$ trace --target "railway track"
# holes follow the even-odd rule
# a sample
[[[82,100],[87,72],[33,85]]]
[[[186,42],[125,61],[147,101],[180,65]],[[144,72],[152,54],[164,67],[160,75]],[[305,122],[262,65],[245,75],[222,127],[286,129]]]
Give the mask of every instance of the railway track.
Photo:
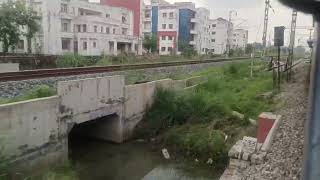
[[[53,77],[70,76],[79,75],[92,74],[109,72],[129,70],[145,69],[152,68],[166,67],[175,66],[179,66],[197,64],[203,64],[208,63],[219,62],[238,61],[248,59],[248,57],[243,57],[239,58],[235,58],[229,59],[230,58],[214,59],[201,60],[187,61],[168,62],[160,63],[146,63],[142,64],[120,65],[116,65],[101,67],[88,67],[74,68],[52,69],[30,70],[26,71],[12,72],[0,73],[0,82],[12,81],[16,81],[32,79],[46,78]]]

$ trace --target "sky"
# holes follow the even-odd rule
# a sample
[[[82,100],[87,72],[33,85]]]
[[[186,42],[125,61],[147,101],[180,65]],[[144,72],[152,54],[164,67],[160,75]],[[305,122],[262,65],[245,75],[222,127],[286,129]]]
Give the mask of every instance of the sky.
[[[262,42],[263,24],[265,3],[264,0],[187,0],[196,3],[197,6],[205,7],[211,10],[211,17],[213,18],[222,17],[228,19],[230,9],[231,10],[235,10],[237,13],[233,13],[232,20],[237,28],[243,28],[249,30],[249,42]],[[273,41],[273,30],[275,26],[284,26],[288,28],[285,33],[286,35],[286,44],[290,43],[289,42],[290,31],[291,21],[292,9],[287,7],[280,4],[278,0],[271,0],[271,5],[275,11],[270,10],[270,16],[268,32],[269,34],[267,39]],[[296,37],[296,45],[305,45],[308,38],[309,30],[297,30]],[[312,26],[312,17],[302,13],[298,13],[297,26]],[[170,2],[174,2],[185,1],[185,0],[167,0]]]
[[[222,17],[228,19],[230,9],[237,11],[237,14],[233,13],[232,18],[233,23],[235,24],[235,28],[243,28],[249,30],[249,42],[262,42],[263,22],[265,5],[263,0],[166,0],[171,3],[176,2],[190,1],[195,3],[197,7],[203,7],[207,8],[211,10],[211,18],[215,18]],[[280,4],[278,0],[270,0],[274,11],[270,10],[270,16],[268,32],[268,40],[273,40],[273,30],[275,26],[284,26],[288,28],[285,33],[286,43],[287,45],[289,42],[289,36],[290,32],[291,20],[292,9],[284,6]],[[296,37],[296,45],[300,45],[307,46],[306,42],[309,37],[309,30],[297,30]],[[304,14],[299,12],[297,22],[297,26],[312,26],[312,16]],[[150,0],[144,0],[148,4]],[[98,0],[91,0],[96,1]]]

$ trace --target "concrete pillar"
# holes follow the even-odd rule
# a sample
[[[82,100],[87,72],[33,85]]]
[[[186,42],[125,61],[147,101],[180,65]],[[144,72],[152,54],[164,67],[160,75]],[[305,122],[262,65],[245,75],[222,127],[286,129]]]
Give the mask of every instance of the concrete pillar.
[[[118,55],[118,52],[117,41],[114,41],[114,50],[113,55]]]
[[[135,45],[136,45],[133,41],[131,44],[131,52],[135,54],[137,54],[136,50],[135,49]]]

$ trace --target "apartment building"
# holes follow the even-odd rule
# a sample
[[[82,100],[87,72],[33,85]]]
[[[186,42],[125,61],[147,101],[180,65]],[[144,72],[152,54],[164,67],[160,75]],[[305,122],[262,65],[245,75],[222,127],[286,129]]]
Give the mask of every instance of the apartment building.
[[[142,43],[138,36],[135,35],[134,24],[134,15],[133,11],[125,8],[108,6],[97,3],[91,3],[86,0],[34,0],[32,1],[26,0],[29,6],[30,6],[36,11],[40,18],[40,29],[33,41],[33,52],[35,53],[59,55],[66,53],[74,53],[87,56],[94,56],[103,54],[110,55],[116,55],[123,52],[139,54],[141,53]],[[26,52],[26,41],[22,38],[19,43],[23,43],[18,50],[20,52]]]
[[[198,8],[196,9],[195,28],[196,31],[195,36],[195,48],[199,55],[200,54],[206,54],[210,52],[210,39],[211,39],[209,30],[210,28],[210,12],[208,9],[202,8]]]
[[[232,48],[235,49],[240,48],[244,50],[246,47],[248,43],[248,30],[240,29],[235,29],[233,32]]]
[[[217,19],[210,20],[210,29],[209,27],[210,32],[210,36],[211,40],[210,45],[211,52],[214,54],[222,54],[226,53],[228,44],[232,47],[233,37],[232,38],[233,32],[233,23],[232,23],[225,19],[221,18],[217,18]]]

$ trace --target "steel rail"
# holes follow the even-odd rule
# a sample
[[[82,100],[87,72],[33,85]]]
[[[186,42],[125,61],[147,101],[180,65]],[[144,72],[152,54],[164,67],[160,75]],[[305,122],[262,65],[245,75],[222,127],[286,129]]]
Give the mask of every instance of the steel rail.
[[[44,78],[56,77],[67,76],[82,75],[89,74],[93,74],[118,71],[131,70],[144,69],[164,67],[177,66],[189,65],[196,64],[203,64],[207,63],[220,62],[237,61],[241,60],[250,59],[247,57],[241,57],[237,58],[233,58],[211,59],[202,60],[184,61],[169,62],[157,63],[131,64],[132,65],[116,65],[101,67],[90,67],[72,68],[52,69],[30,70],[26,71],[12,72],[0,73],[0,82],[13,81]]]

